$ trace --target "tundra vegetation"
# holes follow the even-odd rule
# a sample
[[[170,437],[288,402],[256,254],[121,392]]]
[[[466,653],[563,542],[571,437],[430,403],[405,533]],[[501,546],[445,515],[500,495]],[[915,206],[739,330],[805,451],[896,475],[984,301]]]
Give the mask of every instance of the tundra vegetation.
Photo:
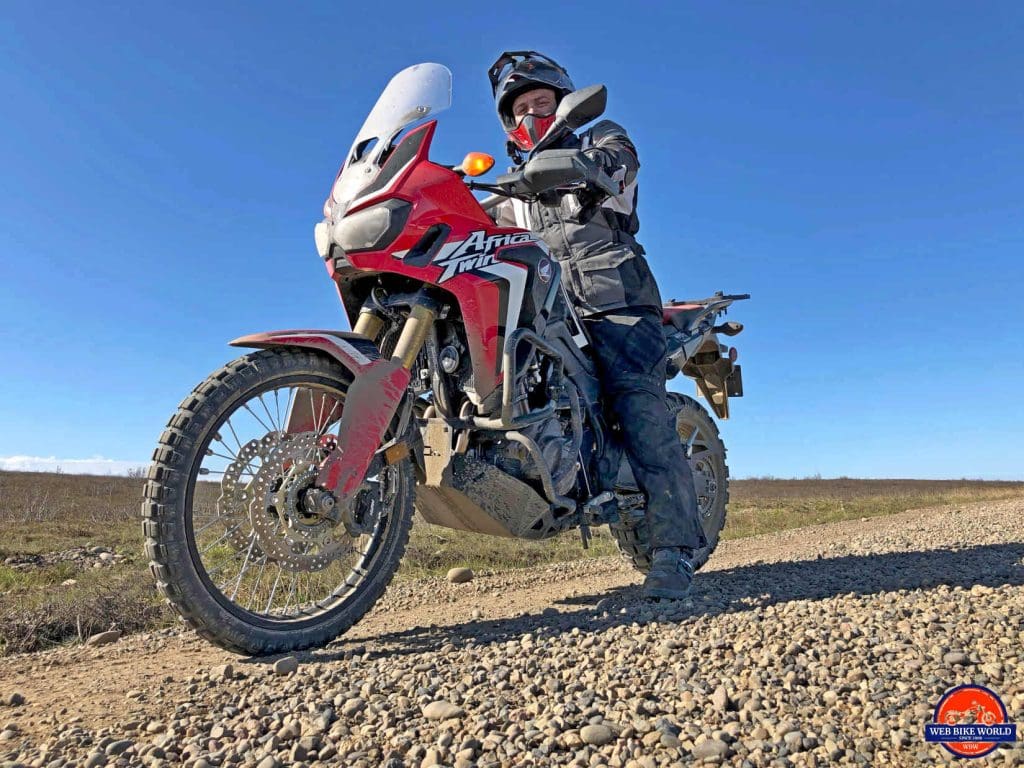
[[[80,640],[113,627],[129,632],[175,624],[175,618],[158,597],[143,554],[139,510],[142,483],[141,472],[125,477],[13,472],[0,472],[0,655],[37,650]],[[754,478],[730,482],[731,501],[724,536],[725,540],[838,520],[872,517],[925,507],[1024,497],[1024,482],[827,479],[799,479]],[[397,580],[442,575],[453,567],[467,566],[479,573],[594,557],[617,556],[616,546],[604,528],[595,531],[589,550],[583,550],[575,531],[541,543],[462,533],[416,521]]]

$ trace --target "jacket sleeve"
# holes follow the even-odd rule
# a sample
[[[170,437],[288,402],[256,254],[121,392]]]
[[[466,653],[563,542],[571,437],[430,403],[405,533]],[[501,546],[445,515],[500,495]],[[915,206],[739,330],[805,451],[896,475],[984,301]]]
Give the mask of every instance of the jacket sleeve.
[[[593,126],[588,133],[590,138],[589,145],[584,149],[584,153],[601,164],[606,173],[621,180],[624,186],[629,185],[636,177],[639,167],[637,150],[624,129],[618,124],[608,120],[603,120]]]

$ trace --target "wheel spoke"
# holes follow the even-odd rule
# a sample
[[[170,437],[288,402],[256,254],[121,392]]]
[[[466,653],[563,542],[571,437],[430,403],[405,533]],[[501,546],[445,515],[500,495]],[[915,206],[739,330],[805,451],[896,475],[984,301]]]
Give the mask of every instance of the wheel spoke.
[[[326,420],[317,432],[318,437],[325,433],[330,425],[334,423],[333,415],[337,407],[340,403],[335,399],[334,402]]]
[[[255,581],[250,590],[250,599],[246,605],[246,610],[251,610],[252,605],[258,594],[258,586],[268,561],[266,555],[264,555]]]
[[[280,427],[278,422],[275,421],[273,416],[270,411],[263,399],[263,395],[261,393],[258,397],[259,401],[267,415],[268,419],[274,427],[273,431],[277,432],[281,432],[283,431]]]
[[[278,564],[278,574],[272,587],[270,595],[263,613],[268,614],[271,608],[276,591],[282,575],[283,575],[283,569]]]
[[[275,430],[265,424],[259,416],[251,409],[247,403],[243,404],[243,408],[251,414],[260,424],[268,433],[277,431]]]
[[[237,523],[230,528],[220,537],[215,541],[207,546],[199,553],[200,555],[204,554],[222,541],[227,538],[241,527],[241,523]]]
[[[243,448],[242,442],[239,439],[231,423],[230,416],[225,423],[233,436],[235,440],[238,445],[238,454],[236,454],[236,458],[242,452]]]
[[[252,535],[249,546],[246,552],[245,558],[233,591],[229,598],[232,602],[235,598],[242,581],[245,572],[248,566],[252,551],[256,541],[256,536]]]

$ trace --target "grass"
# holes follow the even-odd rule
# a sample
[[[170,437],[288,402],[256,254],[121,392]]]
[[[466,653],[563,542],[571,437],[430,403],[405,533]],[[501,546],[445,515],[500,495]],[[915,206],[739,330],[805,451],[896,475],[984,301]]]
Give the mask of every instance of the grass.
[[[173,624],[175,618],[157,596],[142,551],[142,533],[138,517],[142,480],[126,478],[34,473],[0,472],[0,654],[37,650],[67,641],[76,641],[114,626],[127,632]],[[732,481],[726,540],[824,522],[879,516],[927,506],[1005,499],[1024,495],[1024,483],[967,481],[861,480],[844,478],[797,480],[758,479]],[[477,571],[492,571],[615,554],[617,548],[605,529],[595,530],[589,551],[582,550],[577,531],[543,542],[529,542],[459,532],[416,522],[398,578],[405,579],[440,574],[454,566],[468,566]],[[81,570],[66,562],[25,569],[2,564],[6,557],[62,551],[81,545],[110,547],[128,556],[128,562],[113,567]],[[77,580],[73,586],[61,586],[69,578]]]

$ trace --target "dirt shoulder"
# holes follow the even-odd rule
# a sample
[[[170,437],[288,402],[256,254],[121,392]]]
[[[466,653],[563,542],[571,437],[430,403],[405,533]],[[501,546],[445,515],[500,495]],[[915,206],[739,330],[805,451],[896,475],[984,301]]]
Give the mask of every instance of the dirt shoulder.
[[[585,689],[604,704],[601,713],[587,715],[587,707],[556,712],[571,697],[563,690],[533,692],[536,713],[560,720],[546,757],[556,764],[601,750],[624,766],[649,754],[655,765],[703,749],[710,755],[777,757],[789,750],[841,762],[863,756],[910,764],[926,746],[912,730],[940,691],[958,682],[983,680],[998,688],[1012,714],[1024,710],[1024,630],[1019,622],[1024,610],[1024,499],[917,510],[886,517],[821,525],[724,543],[697,579],[693,599],[667,608],[639,602],[639,575],[616,557],[482,575],[460,586],[435,578],[395,584],[374,610],[349,633],[324,649],[299,654],[300,674],[318,680],[316,712],[330,708],[335,726],[346,700],[373,699],[343,677],[386,676],[395,708],[381,708],[393,733],[357,731],[354,723],[319,734],[319,749],[305,750],[312,766],[329,751],[374,764],[388,754],[417,766],[429,757],[433,722],[419,711],[427,698],[457,699],[469,734],[470,714],[492,720],[507,745],[523,734],[507,735],[501,716],[520,721],[497,703],[501,688],[475,693],[483,658],[493,662],[483,677],[493,681],[493,669],[521,669],[519,687],[564,678],[561,667],[544,668],[546,657],[558,656],[596,675]],[[161,764],[161,756],[255,764],[289,745],[246,735],[247,749],[233,751],[247,731],[271,728],[276,712],[260,714],[257,701],[294,696],[292,721],[309,714],[292,676],[278,677],[272,670],[273,659],[247,659],[218,650],[186,631],[134,635],[102,647],[72,647],[0,659],[0,699],[23,695],[24,705],[0,707],[0,758],[31,764],[45,754],[85,757],[103,740],[131,740],[130,762]],[[862,690],[857,664],[877,663],[889,687],[868,691],[844,712],[867,730],[842,733],[832,697],[811,702],[799,745],[779,723],[806,703],[779,693],[804,688],[848,694]],[[671,694],[654,678],[648,687],[628,685],[628,669],[616,678],[616,665],[630,654],[651,657],[678,655]],[[616,703],[672,699],[656,713],[680,722],[666,746],[627,731],[633,719],[654,722],[643,707],[616,707]],[[521,752],[486,751],[476,738],[473,755],[462,749],[463,765],[511,765],[541,742],[523,741]],[[606,744],[580,742],[579,730],[607,722],[615,736]],[[885,695],[903,703],[907,727],[881,719]],[[689,668],[702,651],[715,654],[714,670]],[[228,722],[235,740],[210,737],[215,724]],[[741,654],[732,639],[744,633],[757,640]],[[437,757],[456,764],[456,744]],[[596,665],[587,651],[596,646],[606,647]],[[235,673],[226,681],[218,665],[231,664]],[[408,670],[411,681],[403,682],[390,670]],[[434,666],[439,658],[450,659],[445,671]],[[867,651],[860,663],[845,654]],[[698,733],[686,731],[684,712]],[[874,623],[886,611],[887,627]],[[802,638],[801,652],[787,647]],[[857,642],[873,631],[870,644]],[[155,747],[170,732],[175,738]]]

